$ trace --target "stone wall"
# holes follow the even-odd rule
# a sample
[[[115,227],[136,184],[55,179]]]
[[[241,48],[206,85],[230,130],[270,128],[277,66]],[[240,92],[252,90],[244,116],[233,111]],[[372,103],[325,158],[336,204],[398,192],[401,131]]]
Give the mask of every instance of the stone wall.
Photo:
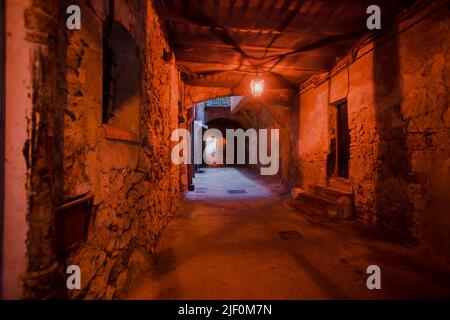
[[[36,44],[29,59],[30,65],[32,108],[23,154],[28,167],[28,231],[27,235],[26,272],[24,276],[25,298],[49,298],[65,296],[77,299],[101,299],[124,298],[129,288],[138,282],[151,265],[151,256],[162,231],[178,208],[181,182],[185,169],[171,163],[171,133],[178,125],[180,115],[184,116],[179,87],[180,79],[173,57],[151,2],[140,0],[133,1],[115,0],[115,20],[136,46],[136,55],[128,58],[138,60],[141,71],[138,85],[122,95],[123,105],[118,106],[118,111],[106,124],[102,116],[104,56],[103,44],[104,24],[110,1],[34,1],[24,9],[28,41]],[[93,210],[86,242],[65,257],[55,257],[55,207],[87,193],[94,196]],[[65,27],[66,7],[75,3],[81,7],[81,30],[68,31]],[[81,270],[81,290],[65,290],[65,269],[66,265],[78,265]]]
[[[124,298],[128,288],[137,282],[150,265],[152,252],[163,229],[177,209],[180,196],[180,169],[172,165],[170,158],[171,148],[170,137],[172,130],[178,127],[179,97],[179,76],[174,63],[174,58],[163,60],[163,51],[170,52],[151,2],[143,1],[115,1],[116,21],[122,24],[132,36],[139,49],[139,58],[143,67],[142,84],[135,96],[129,98],[139,103],[140,121],[139,142],[112,139],[102,125],[102,21],[104,17],[103,8],[100,2],[93,8],[82,5],[86,23],[80,32],[72,32],[69,37],[67,78],[69,85],[68,110],[65,117],[64,158],[64,193],[67,199],[89,191],[95,195],[95,214],[91,223],[87,242],[67,259],[67,263],[79,265],[82,271],[82,290],[75,292],[72,297],[92,299]],[[124,128],[114,126],[118,121],[112,121],[113,130],[120,131]]]
[[[441,5],[440,9],[432,6],[418,13],[378,39],[367,44],[339,63],[330,74],[324,74],[314,78],[301,89],[299,120],[299,149],[298,153],[299,169],[298,183],[306,189],[311,184],[326,184],[326,163],[330,140],[328,119],[330,107],[345,98],[348,102],[350,134],[351,138],[350,181],[354,190],[356,210],[359,216],[388,228],[411,240],[420,242],[423,249],[450,261],[450,240],[448,231],[450,227],[450,201],[448,195],[450,191],[450,146],[449,75],[449,8]]]

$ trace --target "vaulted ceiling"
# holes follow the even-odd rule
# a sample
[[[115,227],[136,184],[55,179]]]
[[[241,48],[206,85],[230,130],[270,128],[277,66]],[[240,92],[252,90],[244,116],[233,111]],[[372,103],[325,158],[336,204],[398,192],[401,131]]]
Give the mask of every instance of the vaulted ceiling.
[[[371,0],[156,0],[156,9],[167,31],[170,43],[181,71],[185,74],[185,80],[189,85],[207,87],[226,87],[233,88],[246,87],[257,72],[266,79],[267,86],[273,89],[293,89],[314,74],[330,70],[339,58],[344,57],[360,37],[370,32],[366,27],[367,7],[376,2],[381,8],[383,28],[388,26],[407,4],[412,1]]]

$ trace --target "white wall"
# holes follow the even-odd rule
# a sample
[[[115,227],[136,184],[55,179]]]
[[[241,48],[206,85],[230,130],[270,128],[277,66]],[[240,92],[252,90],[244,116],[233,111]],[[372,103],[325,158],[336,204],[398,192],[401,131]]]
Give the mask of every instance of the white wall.
[[[26,36],[26,30],[24,20],[24,10],[31,5],[31,0],[6,0],[6,7],[6,116],[6,146],[5,155],[6,159],[5,168],[5,209],[3,242],[2,295],[3,299],[16,299],[21,298],[22,292],[21,278],[25,271],[26,240],[27,226],[26,218],[27,208],[27,169],[25,159],[22,151],[28,136],[27,130],[32,108],[31,91],[31,84],[32,75],[30,61],[31,44],[25,40]]]

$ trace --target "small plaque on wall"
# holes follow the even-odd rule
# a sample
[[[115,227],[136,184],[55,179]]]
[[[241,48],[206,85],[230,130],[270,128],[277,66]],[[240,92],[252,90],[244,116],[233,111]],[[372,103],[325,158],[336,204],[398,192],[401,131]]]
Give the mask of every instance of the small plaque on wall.
[[[208,107],[230,107],[231,105],[231,97],[221,97],[223,98],[218,98],[209,100],[205,102],[205,106]]]

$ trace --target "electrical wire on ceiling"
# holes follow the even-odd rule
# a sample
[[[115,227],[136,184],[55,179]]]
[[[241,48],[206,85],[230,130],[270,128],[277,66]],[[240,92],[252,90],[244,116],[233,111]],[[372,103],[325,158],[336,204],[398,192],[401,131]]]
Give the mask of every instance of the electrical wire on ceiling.
[[[407,11],[404,16],[389,28],[386,28],[367,37],[359,41],[351,50],[349,54],[352,61],[347,60],[347,63],[329,72],[325,78],[319,80],[317,77],[313,77],[309,80],[300,86],[300,91],[307,92],[312,89],[312,88],[302,91],[307,88],[312,84],[314,89],[316,88],[347,68],[349,73],[349,67],[362,58],[388,42],[395,37],[397,37],[428,18],[435,14],[448,5],[447,3],[443,2],[442,5],[435,8],[417,20],[398,31],[392,33],[390,36],[386,37],[380,41],[376,40],[392,31],[397,29],[409,19],[415,15],[415,13],[423,9],[427,5],[427,1],[420,1],[418,5]],[[375,44],[370,49],[359,55],[359,52],[365,47],[372,44]]]
[[[355,38],[360,36],[366,31],[355,31],[340,35],[331,35],[318,40],[310,44],[299,47],[286,53],[267,56],[268,51],[282,33],[294,19],[301,7],[302,1],[297,1],[294,9],[290,11],[286,19],[280,25],[277,29],[279,32],[274,36],[266,47],[264,56],[260,57],[249,54],[235,41],[226,28],[220,24],[214,19],[206,14],[196,5],[187,1],[182,1],[182,8],[183,16],[194,23],[198,25],[209,27],[210,32],[223,42],[231,47],[251,64],[251,67],[254,73],[257,68],[262,69],[267,63],[274,62],[269,71],[273,70],[283,59],[289,56],[307,51],[324,47],[337,42]],[[235,71],[239,70],[241,65],[235,70],[226,70],[197,73],[198,77],[207,76],[223,72]],[[166,6],[164,0],[160,0],[164,8],[171,10],[178,14],[172,6]],[[255,61],[264,61],[257,65]],[[287,3],[289,7],[292,2],[288,1]]]

